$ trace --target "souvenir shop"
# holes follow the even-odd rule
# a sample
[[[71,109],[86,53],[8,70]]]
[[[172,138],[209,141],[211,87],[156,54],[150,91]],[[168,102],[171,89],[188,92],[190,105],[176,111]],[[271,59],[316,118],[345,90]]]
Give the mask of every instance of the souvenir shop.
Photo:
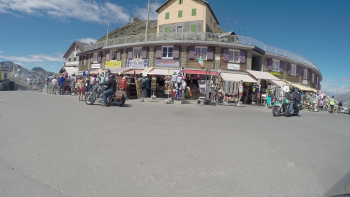
[[[171,83],[171,79],[173,75],[177,76],[179,74],[180,70],[178,68],[177,70],[173,69],[160,69],[156,68],[149,72],[148,73],[148,78],[151,82],[151,87],[152,95],[155,95],[156,97],[163,98],[168,98],[168,95],[171,94],[171,90],[170,87]]]

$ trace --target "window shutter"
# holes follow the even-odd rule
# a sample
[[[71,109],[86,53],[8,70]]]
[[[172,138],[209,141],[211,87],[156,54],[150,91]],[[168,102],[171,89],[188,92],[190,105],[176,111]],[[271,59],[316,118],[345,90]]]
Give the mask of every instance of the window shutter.
[[[192,24],[194,25],[191,25],[191,32],[195,33],[196,31],[196,24]]]
[[[178,11],[178,16],[179,18],[182,17],[182,10]]]
[[[110,51],[106,51],[106,61],[109,61],[110,59]]]
[[[94,54],[90,54],[90,63],[93,63],[93,58]]]
[[[102,59],[102,53],[100,53],[102,52],[98,53],[98,62],[100,63]]]
[[[282,72],[284,71],[284,62],[282,61],[280,61],[280,70],[279,68],[280,72]]]
[[[287,64],[288,73],[290,76],[291,72],[291,67],[292,67],[290,63]]]
[[[214,54],[213,55],[214,51],[214,48],[213,47],[209,47],[207,51],[207,60],[214,60],[213,56]]]
[[[246,61],[246,56],[245,58],[246,52],[244,51],[240,51],[240,63],[245,63]]]
[[[179,46],[175,46],[173,50],[173,58],[175,59],[179,59],[180,47]]]
[[[268,62],[269,71],[272,71],[273,69],[273,60],[271,59],[269,59]]]
[[[128,48],[128,59],[133,59],[133,48]]]
[[[166,12],[165,19],[169,19],[169,14],[170,16],[169,11],[167,14]]]
[[[169,28],[167,27],[164,28],[164,33],[169,33]]]
[[[147,59],[147,57],[148,47],[142,47],[142,51],[141,58],[143,59]]]
[[[296,76],[299,76],[299,67],[300,66],[296,65]]]
[[[192,16],[196,16],[196,9],[192,9]]]
[[[117,60],[121,60],[121,55],[122,51],[123,50],[119,49],[117,51],[117,57],[116,58]]]
[[[229,62],[230,58],[229,57],[229,49],[223,49],[223,59],[225,62]]]
[[[161,46],[157,46],[156,49],[156,59],[161,59],[162,57],[162,47]]]
[[[195,58],[195,48],[196,47],[192,46],[190,47],[189,48],[189,59],[194,60]]]

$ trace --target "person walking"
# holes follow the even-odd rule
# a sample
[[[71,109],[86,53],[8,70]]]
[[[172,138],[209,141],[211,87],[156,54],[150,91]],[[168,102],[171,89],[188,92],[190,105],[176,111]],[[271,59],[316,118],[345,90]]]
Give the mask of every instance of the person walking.
[[[62,95],[63,95],[64,89],[64,83],[65,81],[64,74],[62,74],[59,80],[59,84],[60,88],[59,86],[60,90],[59,88],[59,94]]]
[[[342,109],[342,102],[341,100],[338,104],[338,110],[337,111],[339,115]]]
[[[85,91],[84,85],[85,83],[84,78],[83,80],[82,76],[79,76],[78,80],[77,81],[78,91],[78,95],[79,101],[83,101],[83,95]]]
[[[58,95],[56,94],[58,82],[56,78],[57,77],[54,77],[51,82],[52,90],[52,96],[53,94]]]
[[[333,95],[329,102],[330,103],[331,111],[332,115],[334,112],[334,110],[335,100]]]

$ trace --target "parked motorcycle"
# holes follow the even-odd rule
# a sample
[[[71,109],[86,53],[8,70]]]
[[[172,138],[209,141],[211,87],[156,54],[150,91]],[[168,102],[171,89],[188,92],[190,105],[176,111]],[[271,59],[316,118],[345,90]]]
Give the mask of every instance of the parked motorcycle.
[[[297,116],[302,108],[301,107],[302,105],[300,101],[301,101],[301,94],[299,93],[295,93],[291,94],[289,93],[285,93],[281,98],[277,99],[277,101],[274,105],[272,109],[273,116],[290,115]],[[294,100],[295,101],[293,105],[293,111],[289,111],[288,109],[289,109],[291,103],[290,100]]]
[[[85,102],[87,105],[91,105],[96,101],[100,103],[104,103],[102,95],[103,93],[107,88],[107,86],[101,85],[97,85],[93,87],[92,92],[89,92],[85,93]],[[116,93],[107,97],[107,104],[110,105],[116,105],[122,107],[125,103],[126,97],[124,92],[116,92]]]

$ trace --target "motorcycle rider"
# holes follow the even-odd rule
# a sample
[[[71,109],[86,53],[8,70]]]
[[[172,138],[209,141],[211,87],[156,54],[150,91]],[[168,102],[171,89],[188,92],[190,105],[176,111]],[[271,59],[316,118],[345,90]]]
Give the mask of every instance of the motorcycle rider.
[[[294,111],[293,110],[294,101],[293,92],[298,90],[295,89],[295,90],[292,88],[290,88],[290,90],[289,94],[291,95],[292,99],[291,98],[290,103],[288,111],[290,112]]]
[[[110,79],[104,83],[103,84],[103,85],[107,85],[108,86],[108,90],[107,90],[102,94],[104,103],[103,105],[107,107],[108,107],[107,98],[109,95],[113,95],[116,91],[116,85],[117,85],[115,80],[113,76],[111,74],[107,77]]]
[[[333,114],[335,102],[334,96],[332,96],[332,97],[329,101],[331,109],[331,113]]]

